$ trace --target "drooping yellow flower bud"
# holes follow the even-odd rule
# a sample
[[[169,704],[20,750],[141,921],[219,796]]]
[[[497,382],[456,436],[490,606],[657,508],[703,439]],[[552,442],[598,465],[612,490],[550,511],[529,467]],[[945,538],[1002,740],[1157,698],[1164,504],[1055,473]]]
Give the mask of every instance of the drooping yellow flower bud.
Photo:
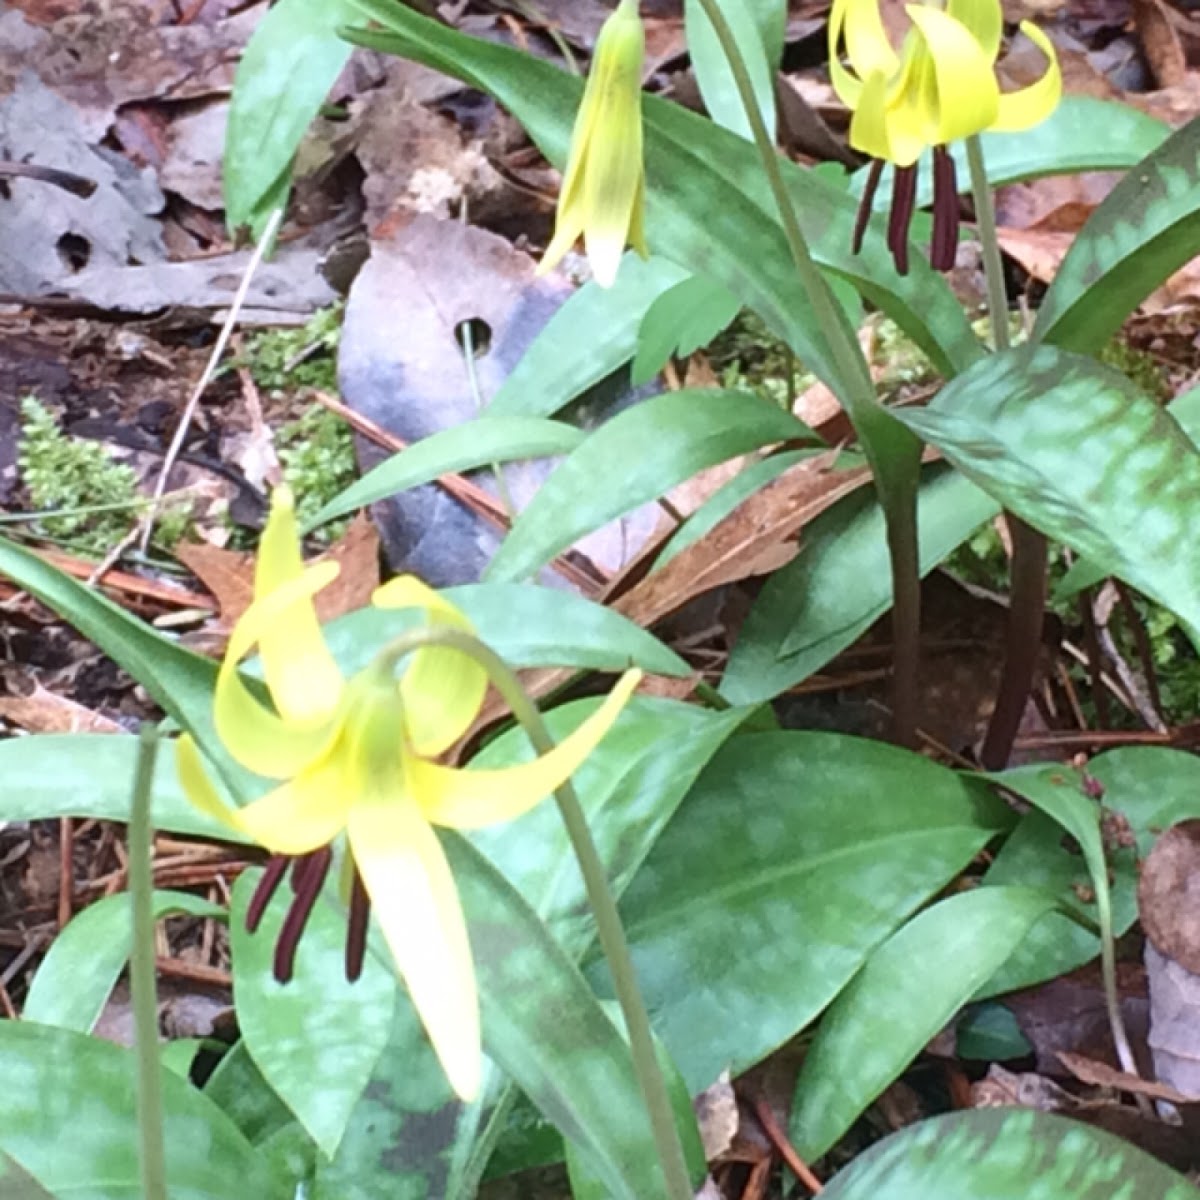
[[[838,95],[852,111],[849,144],[880,163],[889,162],[896,167],[889,245],[902,272],[906,269],[907,234],[915,197],[915,165],[925,149],[933,147],[935,172],[933,265],[942,270],[952,265],[957,232],[957,204],[953,162],[944,149],[948,143],[988,131],[1020,131],[1039,123],[1052,113],[1061,98],[1061,73],[1052,42],[1033,24],[1026,21],[1019,26],[1049,60],[1041,79],[1011,94],[1001,92],[994,72],[1004,26],[999,0],[948,0],[944,8],[927,3],[910,3],[905,9],[912,23],[897,54],[884,29],[877,0],[833,0],[828,31],[831,80]],[[854,240],[858,249],[880,171],[873,170]],[[840,61],[844,52],[849,69]]]
[[[577,114],[557,209],[555,232],[538,269],[539,275],[553,268],[582,235],[595,279],[602,286],[612,286],[626,245],[630,245],[645,258],[647,254],[644,233],[644,163],[641,106],[641,78],[646,40],[636,0],[623,0],[601,28],[580,108]]]
[[[233,759],[281,784],[244,808],[232,809],[221,799],[190,736],[177,740],[177,769],[185,791],[196,806],[293,863],[294,899],[276,957],[276,977],[289,977],[296,940],[330,866],[329,842],[345,832],[353,865],[347,972],[353,978],[361,968],[369,903],[450,1084],[465,1101],[476,1097],[481,1075],[480,1027],[474,969],[457,890],[434,826],[470,830],[514,818],[538,803],[574,773],[615,721],[640,679],[640,671],[628,671],[601,706],[555,749],[528,762],[501,769],[455,768],[436,759],[467,732],[483,704],[488,679],[474,658],[453,647],[432,645],[412,653],[399,680],[386,656],[346,680],[323,639],[312,598],[338,573],[335,564],[303,565],[291,495],[279,488],[259,549],[253,601],[233,630],[214,695],[214,724]],[[380,587],[372,599],[377,606],[418,610],[426,624],[471,632],[466,615],[414,577],[404,575]],[[273,708],[263,705],[242,680],[238,664],[256,648]],[[288,865],[273,860],[249,908],[248,925],[255,926]]]

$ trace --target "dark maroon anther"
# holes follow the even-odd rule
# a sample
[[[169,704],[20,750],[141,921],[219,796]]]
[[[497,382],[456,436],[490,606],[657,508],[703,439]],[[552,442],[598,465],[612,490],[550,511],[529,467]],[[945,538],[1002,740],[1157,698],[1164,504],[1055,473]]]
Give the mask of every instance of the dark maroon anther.
[[[247,908],[246,928],[249,933],[255,933],[267,908],[292,860],[282,855],[275,855],[270,858],[263,875],[257,885]]]
[[[871,161],[866,182],[857,212],[852,238],[852,253],[857,254],[861,251],[866,229],[873,210],[874,201],[883,168],[883,161],[877,159]]]
[[[892,202],[888,226],[887,245],[893,256],[897,272],[902,276],[908,274],[908,233],[915,207],[918,176],[917,165],[894,168]]]
[[[360,976],[364,965],[370,910],[370,899],[356,865],[353,872],[349,905],[345,963],[346,979],[353,984]]]
[[[950,271],[955,264],[959,232],[959,213],[955,166],[954,161],[945,146],[936,146],[933,151],[933,212],[934,224],[930,260],[934,269],[940,271]]]
[[[296,948],[328,872],[332,859],[332,852],[327,846],[295,859],[291,880],[295,895],[282,924],[275,950],[273,974],[278,983],[284,984],[292,979]]]

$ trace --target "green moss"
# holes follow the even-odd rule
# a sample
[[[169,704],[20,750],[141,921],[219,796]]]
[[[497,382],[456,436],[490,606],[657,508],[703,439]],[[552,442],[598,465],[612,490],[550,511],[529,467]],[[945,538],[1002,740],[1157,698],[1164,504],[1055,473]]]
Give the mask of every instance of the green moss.
[[[283,426],[278,432],[276,441],[284,479],[291,487],[296,497],[297,512],[303,524],[358,478],[351,430],[344,421],[319,404],[313,404],[298,419]],[[316,535],[320,540],[333,541],[344,531],[348,522],[343,520],[324,526]]]
[[[239,364],[246,367],[259,387],[270,391],[311,387],[327,391],[336,391],[336,351],[341,333],[343,305],[339,303],[315,312],[304,326],[290,329],[266,330],[252,334],[246,340],[244,355]]]
[[[1099,355],[1100,361],[1122,372],[1142,391],[1162,403],[1168,402],[1172,397],[1172,391],[1165,373],[1153,356],[1132,346],[1118,335],[1108,343]]]
[[[127,534],[150,501],[140,494],[136,472],[127,465],[115,462],[101,443],[64,434],[53,414],[32,395],[21,401],[21,431],[18,454],[19,469],[32,509],[41,515],[32,520],[35,530],[45,537],[64,543],[87,556],[102,556]],[[156,522],[153,543],[160,548],[170,550],[187,531],[192,521],[188,505],[172,505],[168,500]]]

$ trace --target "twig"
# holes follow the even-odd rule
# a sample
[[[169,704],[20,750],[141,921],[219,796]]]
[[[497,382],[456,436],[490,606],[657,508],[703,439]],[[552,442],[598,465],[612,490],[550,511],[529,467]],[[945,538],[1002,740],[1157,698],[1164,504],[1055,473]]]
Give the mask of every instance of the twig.
[[[72,916],[74,872],[74,835],[72,817],[61,817],[59,824],[59,867],[60,873],[57,915],[57,924],[60,931],[68,924]]]
[[[189,398],[167,451],[154,489],[151,508],[142,523],[141,550],[146,550],[159,512],[169,476],[179,455],[202,395],[215,374],[246,300],[252,280],[268,249],[273,243],[283,217],[283,208],[277,208],[269,217],[251,256],[201,377]]]
[[[761,1097],[753,1097],[752,1104],[755,1114],[768,1138],[782,1157],[789,1168],[806,1188],[815,1195],[821,1194],[824,1186],[799,1155],[778,1123],[766,1100]]]

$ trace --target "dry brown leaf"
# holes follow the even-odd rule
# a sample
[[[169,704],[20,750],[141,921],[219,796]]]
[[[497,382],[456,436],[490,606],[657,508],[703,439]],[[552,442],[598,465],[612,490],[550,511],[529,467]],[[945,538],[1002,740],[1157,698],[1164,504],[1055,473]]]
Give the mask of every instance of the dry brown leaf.
[[[315,596],[318,617],[324,622],[369,604],[372,592],[379,584],[379,541],[374,526],[365,514],[359,514],[336,544],[313,561],[336,561],[342,568],[333,582]],[[216,599],[219,613],[216,629],[228,633],[253,599],[254,554],[227,550],[204,543],[188,543],[177,547],[176,557],[195,574]]]
[[[1167,1084],[1145,1080],[1114,1068],[1109,1065],[1075,1053],[1060,1051],[1058,1057],[1066,1069],[1079,1081],[1089,1085],[1114,1089],[1176,1104],[1195,1104],[1196,1098],[1183,1094]]]
[[[792,558],[798,550],[794,538],[801,528],[841,497],[865,483],[871,477],[865,468],[839,472],[828,470],[832,452],[802,462],[754,494],[699,541],[679,553],[663,569],[644,578],[613,604],[614,609],[646,628],[699,595],[727,583],[776,570]]]
[[[1132,11],[1134,21],[1147,63],[1159,88],[1171,87],[1183,82],[1187,72],[1186,55],[1169,11],[1162,0],[1133,0]]]
[[[127,732],[119,724],[66,697],[55,694],[37,684],[30,695],[0,698],[0,716],[33,734],[84,733],[107,734]]]

